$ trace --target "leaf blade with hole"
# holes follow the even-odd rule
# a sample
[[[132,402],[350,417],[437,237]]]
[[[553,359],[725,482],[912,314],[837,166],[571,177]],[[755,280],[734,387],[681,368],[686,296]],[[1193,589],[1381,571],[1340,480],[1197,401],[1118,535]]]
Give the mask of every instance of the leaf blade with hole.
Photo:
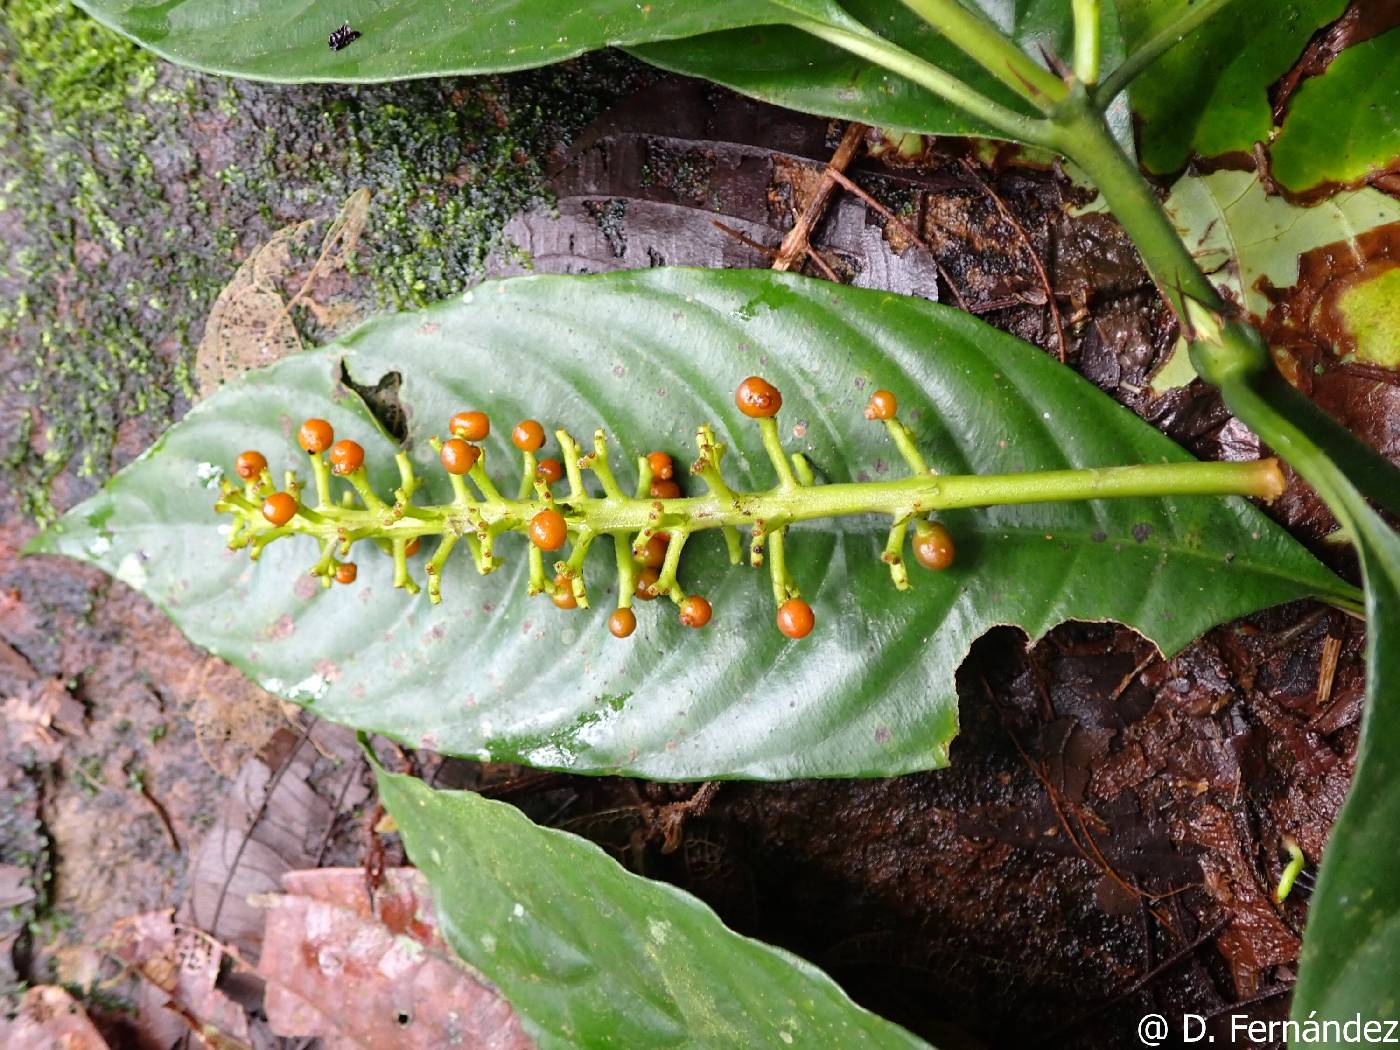
[[[664,601],[639,604],[639,634],[624,644],[606,634],[612,561],[596,547],[588,567],[595,608],[565,615],[541,597],[526,605],[523,537],[504,538],[505,569],[478,579],[464,554],[448,562],[441,607],[390,590],[388,558],[361,555],[358,586],[321,593],[302,575],[314,556],[306,540],[274,543],[256,566],[223,550],[208,479],[245,447],[262,447],[276,471],[300,457],[289,437],[299,419],[319,414],[365,446],[378,488],[392,488],[390,449],[362,404],[336,385],[342,364],[364,383],[400,368],[413,457],[435,503],[449,494],[426,440],[460,407],[488,408],[496,421],[486,462],[513,455],[504,437],[513,419],[535,417],[585,436],[602,425],[627,458],[659,447],[684,458],[697,424],[709,420],[732,451],[725,472],[735,488],[766,489],[773,480],[754,427],[732,407],[737,380],[760,370],[784,390],[783,435],[832,481],[891,475],[897,460],[880,429],[861,418],[865,388],[890,386],[930,462],[944,473],[985,473],[1187,459],[1178,447],[1047,356],[967,315],[926,302],[759,271],[655,270],[584,278],[527,278],[498,282],[424,312],[386,317],[321,350],[297,355],[225,387],[170,430],[152,451],[39,539],[34,547],[94,562],[157,600],[193,640],[224,656],[270,689],[331,719],[441,751],[581,771],[624,770],[656,778],[890,775],[944,764],[958,717],[954,673],[974,639],[998,623],[1020,623],[1034,638],[1066,619],[1121,619],[1173,653],[1215,622],[1312,593],[1350,598],[1352,592],[1246,502],[1203,498],[1030,505],[945,514],[962,553],[946,574],[916,573],[912,592],[896,593],[880,556],[888,522],[853,518],[792,531],[788,559],[819,620],[816,632],[798,645],[777,634],[767,578],[728,564],[719,535],[707,531],[688,545],[682,581],[715,602],[716,620],[702,632],[685,631]]]
[[[452,947],[502,991],[540,1050],[586,1046],[812,1047],[927,1048],[928,1044],[852,1003],[830,978],[802,959],[730,931],[707,905],[682,890],[629,873],[594,844],[565,832],[538,826],[513,807],[466,792],[434,791],[417,779],[377,770],[380,796],[404,838],[405,848],[432,886],[441,930]]]

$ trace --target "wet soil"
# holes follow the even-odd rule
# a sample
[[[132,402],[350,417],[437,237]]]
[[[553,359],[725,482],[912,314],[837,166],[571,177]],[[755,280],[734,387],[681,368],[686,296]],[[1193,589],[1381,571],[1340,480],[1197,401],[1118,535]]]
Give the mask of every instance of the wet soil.
[[[425,775],[511,799],[533,816],[603,842],[628,866],[695,891],[737,929],[794,949],[828,969],[858,1000],[948,1048],[1029,1044],[1094,1047],[1138,1046],[1132,1025],[1142,1013],[1285,1012],[1306,908],[1306,878],[1283,906],[1271,901],[1289,835],[1316,861],[1349,779],[1362,693],[1362,631],[1354,621],[1313,603],[1297,603],[1218,628],[1169,661],[1131,632],[1111,625],[1068,624],[1031,649],[1009,628],[982,639],[959,674],[962,728],[947,771],[885,780],[721,785],[705,805],[676,809],[697,787],[579,778],[417,756]],[[188,712],[201,698],[235,689],[152,608],[122,585],[68,562],[19,560],[15,552],[34,527],[16,482],[0,500],[0,693],[57,698],[54,760],[19,746],[4,767],[13,804],[0,824],[0,862],[29,872],[33,896],[10,914],[10,978],[86,984],[103,962],[92,949],[114,917],[181,902],[222,882],[194,872],[192,857],[235,779],[260,762],[262,783],[286,763],[314,798],[293,811],[300,862],[362,864],[373,811],[365,774],[329,739],[322,753],[265,709],[261,733],[198,731]],[[895,225],[850,193],[837,192],[812,240],[844,280],[957,303],[1054,354],[1202,457],[1255,456],[1258,444],[1199,383],[1154,399],[1148,382],[1176,334],[1120,230],[1103,216],[1067,217],[1076,190],[1055,171],[997,160],[964,165],[965,149],[931,141],[923,155],[896,165],[866,156],[848,174],[901,220]],[[695,82],[666,79],[613,109],[564,154],[539,148],[532,162],[552,165],[557,206],[526,210],[506,230],[537,270],[576,271],[668,264],[766,266],[767,254],[713,225],[716,218],[757,245],[777,247],[844,128],[775,110]],[[89,473],[70,457],[45,476],[61,509],[144,446],[187,401],[142,414],[122,389],[109,402],[119,439]],[[1274,511],[1295,534],[1329,558],[1327,515],[1295,480]],[[111,1034],[141,1046],[128,988],[88,1001]],[[191,338],[145,316],[143,331],[171,362],[189,358]],[[309,203],[249,227],[251,243],[284,220],[311,215]],[[27,438],[23,484],[35,477],[44,447]],[[502,249],[490,264],[496,273],[520,267],[519,253]],[[259,813],[228,816],[237,839]],[[448,85],[402,105],[431,107]],[[2,351],[18,360],[32,328]]]

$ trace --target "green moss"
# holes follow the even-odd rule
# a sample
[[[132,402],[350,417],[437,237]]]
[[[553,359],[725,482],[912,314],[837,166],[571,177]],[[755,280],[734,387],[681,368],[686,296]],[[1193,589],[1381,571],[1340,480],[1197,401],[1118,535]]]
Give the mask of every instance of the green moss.
[[[615,55],[513,77],[428,81],[376,86],[279,86],[236,82],[191,73],[158,61],[60,0],[0,0],[0,61],[12,74],[0,80],[0,355],[13,382],[0,397],[0,487],[42,524],[136,455],[189,406],[191,364],[209,309],[242,258],[284,224],[332,216],[351,191],[367,186],[374,194],[360,262],[364,296],[377,308],[411,307],[446,297],[477,277],[507,218],[542,194],[544,158],[631,84],[636,67]]]

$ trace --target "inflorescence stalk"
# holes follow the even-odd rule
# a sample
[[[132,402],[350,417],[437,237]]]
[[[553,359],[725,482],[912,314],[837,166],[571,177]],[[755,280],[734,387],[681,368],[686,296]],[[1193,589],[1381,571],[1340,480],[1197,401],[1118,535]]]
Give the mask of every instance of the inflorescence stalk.
[[[311,536],[321,552],[310,572],[325,584],[354,582],[356,565],[346,560],[355,543],[372,542],[395,560],[395,586],[418,593],[408,563],[426,539],[438,542],[424,569],[430,601],[439,602],[444,564],[460,543],[466,545],[481,575],[500,567],[495,544],[506,533],[521,532],[529,537],[530,594],[547,594],[561,608],[589,607],[583,562],[593,542],[611,537],[620,576],[617,607],[608,624],[613,634],[626,638],[636,627],[633,599],[667,595],[679,606],[682,623],[703,627],[713,612],[703,596],[688,593],[678,579],[682,552],[690,535],[706,529],[723,529],[732,563],[739,564],[746,549],[752,566],[769,565],[780,631],[795,639],[810,633],[814,620],[787,568],[784,534],[796,522],[857,515],[886,515],[892,524],[883,556],[898,589],[909,588],[904,550],[910,528],[915,561],[932,570],[946,569],[954,559],[953,537],[932,516],[943,510],[1003,504],[1151,496],[1238,495],[1273,500],[1285,483],[1275,459],[1243,463],[1181,463],[986,475],[939,475],[927,465],[907,427],[896,416],[896,397],[886,390],[874,393],[864,414],[883,425],[912,474],[888,481],[818,484],[805,457],[784,451],[776,419],[782,395],[762,378],[749,377],[735,393],[739,410],[756,421],[778,480],[773,489],[738,493],[725,482],[720,467],[725,450],[707,424],[697,430],[698,455],[689,472],[706,486],[704,495],[681,496],[670,455],[658,451],[639,459],[636,495],[626,496],[612,471],[605,434],[598,430],[586,455],[566,430],[555,431],[563,462],[535,456],[545,443],[543,427],[527,419],[511,435],[524,464],[516,498],[503,496],[487,472],[482,441],[491,423],[481,412],[460,412],[450,423],[451,438],[431,441],[452,484],[453,500],[441,505],[414,504],[420,484],[406,452],[395,457],[401,483],[388,502],[368,482],[362,447],[350,440],[334,442],[330,423],[308,419],[299,432],[314,481],[314,504],[306,503],[302,486],[290,471],[279,491],[260,452],[243,452],[236,463],[242,486],[225,479],[216,509],[234,516],[229,547],[248,548],[255,561],[268,544],[286,536]],[[590,494],[584,482],[584,470],[595,476],[603,495]],[[335,476],[349,485],[336,500],[331,488]]]

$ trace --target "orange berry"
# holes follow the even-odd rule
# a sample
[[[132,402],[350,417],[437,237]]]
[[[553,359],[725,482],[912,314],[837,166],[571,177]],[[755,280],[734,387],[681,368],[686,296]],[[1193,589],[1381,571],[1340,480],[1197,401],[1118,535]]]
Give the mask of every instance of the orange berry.
[[[663,451],[653,451],[646,456],[650,465],[654,479],[669,480],[674,477],[674,464],[671,456]]]
[[[334,432],[332,427],[325,419],[313,418],[303,422],[298,433],[298,440],[301,447],[309,453],[318,454],[330,447],[334,437]]]
[[[489,417],[485,413],[477,411],[462,411],[455,414],[451,419],[449,425],[450,434],[465,440],[478,442],[483,440],[489,435],[490,429]]]
[[[254,480],[259,477],[262,471],[267,468],[267,460],[261,453],[255,450],[249,450],[240,454],[237,459],[235,469],[239,477],[248,481]]]
[[[680,486],[674,480],[652,480],[650,487],[650,497],[656,499],[675,499],[681,496]]]
[[[544,446],[545,436],[541,424],[534,420],[524,420],[516,425],[512,433],[512,440],[516,447],[523,451],[537,451]]]
[[[807,636],[814,627],[814,614],[809,604],[799,598],[791,598],[784,602],[777,611],[776,622],[781,633],[791,639],[799,639]]]
[[[940,522],[922,523],[916,527],[913,543],[914,556],[920,565],[929,570],[943,570],[952,565],[955,555],[955,548],[953,540],[947,529]]]
[[[567,538],[567,524],[562,514],[553,509],[546,509],[537,513],[531,520],[529,527],[529,535],[535,545],[545,551],[554,551],[563,546]]]
[[[335,443],[331,448],[329,456],[332,472],[337,475],[348,475],[360,468],[364,460],[364,449],[356,441],[345,439]]]
[[[659,580],[659,572],[654,568],[645,568],[637,577],[637,582],[635,592],[636,597],[643,600],[653,600],[657,595],[650,589]]]
[[[456,475],[465,475],[473,468],[480,456],[480,448],[460,438],[453,437],[443,443],[439,454],[440,462],[449,473]]]
[[[608,627],[611,634],[619,639],[628,637],[635,631],[637,624],[635,613],[629,608],[618,608],[611,615],[608,622]]]
[[[335,577],[336,581],[342,584],[351,584],[357,579],[357,567],[355,563],[351,562],[344,562],[337,565],[335,572]]]
[[[405,556],[411,557],[417,554],[421,547],[421,538],[414,536],[405,546]]]
[[[706,599],[698,595],[690,595],[681,602],[679,613],[680,622],[685,626],[693,628],[702,628],[710,622],[712,615],[712,607]]]
[[[273,492],[262,504],[262,513],[266,520],[275,526],[283,526],[294,517],[298,509],[298,501],[286,491]]]
[[[556,483],[563,477],[564,469],[562,465],[557,459],[549,458],[538,461],[536,468],[536,475],[548,485],[552,485]]]
[[[769,418],[775,416],[781,407],[782,399],[781,393],[763,378],[756,376],[750,376],[743,381],[736,390],[735,399],[737,406],[744,415],[753,418]]]
[[[556,576],[554,582],[555,588],[551,598],[556,607],[565,610],[570,610],[578,608],[578,603],[573,591],[571,578],[561,573]]]
[[[889,420],[895,418],[897,410],[897,401],[895,395],[890,391],[881,389],[874,392],[871,396],[864,413],[866,418],[870,420]]]
[[[667,538],[655,534],[648,542],[644,550],[641,560],[642,565],[647,568],[660,568],[664,562],[669,544]]]

